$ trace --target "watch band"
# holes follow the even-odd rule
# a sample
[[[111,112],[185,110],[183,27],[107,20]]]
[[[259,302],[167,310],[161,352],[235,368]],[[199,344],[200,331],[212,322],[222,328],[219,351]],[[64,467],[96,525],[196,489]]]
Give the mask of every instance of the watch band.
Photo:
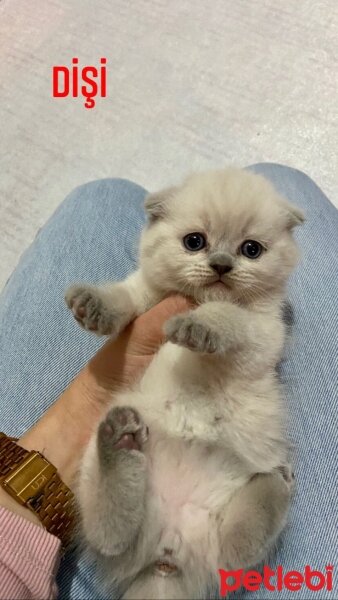
[[[14,439],[0,432],[0,484],[13,498],[36,514],[48,532],[58,537],[61,541],[64,548],[70,543],[75,522],[75,505],[73,493],[61,480],[55,467],[39,452],[26,450],[17,444]]]

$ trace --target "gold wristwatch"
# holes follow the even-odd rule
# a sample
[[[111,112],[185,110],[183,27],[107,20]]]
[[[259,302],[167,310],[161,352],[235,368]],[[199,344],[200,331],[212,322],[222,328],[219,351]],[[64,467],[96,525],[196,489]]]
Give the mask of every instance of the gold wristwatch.
[[[11,438],[0,432],[0,486],[19,503],[34,512],[47,530],[61,540],[64,549],[68,546],[72,538],[72,534],[75,521],[75,507],[74,496],[70,489],[61,481],[56,468],[43,455],[36,451],[27,451],[16,443],[15,438]]]

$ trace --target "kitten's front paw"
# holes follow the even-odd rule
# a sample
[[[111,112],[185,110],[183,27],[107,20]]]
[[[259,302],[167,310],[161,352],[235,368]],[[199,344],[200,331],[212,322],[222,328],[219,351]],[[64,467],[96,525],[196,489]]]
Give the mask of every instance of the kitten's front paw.
[[[125,450],[136,450],[141,451],[143,444],[148,440],[148,428],[144,423],[137,411],[129,407],[115,407],[109,411],[104,421],[100,424],[98,432],[98,446],[102,456],[108,455],[112,457],[113,451],[124,449]]]
[[[173,317],[167,321],[164,328],[167,340],[178,345],[183,346],[193,351],[204,353],[213,353],[222,351],[221,342],[218,332],[214,331],[207,325],[200,321],[197,315],[192,310],[191,312]]]
[[[67,305],[71,310],[75,318],[84,329],[95,332],[99,335],[107,335],[118,334],[121,328],[119,315],[107,306],[100,292],[94,286],[85,286],[75,285],[68,289],[65,296],[65,300]]]

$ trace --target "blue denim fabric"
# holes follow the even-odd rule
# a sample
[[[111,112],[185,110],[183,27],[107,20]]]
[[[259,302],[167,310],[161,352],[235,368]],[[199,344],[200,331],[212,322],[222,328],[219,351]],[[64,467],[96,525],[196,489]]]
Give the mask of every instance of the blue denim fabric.
[[[25,252],[0,297],[0,428],[15,437],[30,427],[63,390],[103,342],[80,329],[64,305],[63,294],[68,285],[78,281],[97,282],[122,279],[136,267],[137,245],[144,218],[143,208],[144,188],[125,180],[107,179],[86,184],[74,190],[40,231],[31,247]],[[318,187],[303,173],[289,168],[271,164],[260,164],[250,168],[269,178],[282,193],[306,212],[307,222],[295,232],[303,255],[301,263],[289,282],[289,296],[294,312],[293,340],[289,343],[281,369],[290,414],[289,435],[295,446],[294,455],[297,486],[288,527],[278,544],[276,554],[270,561],[270,566],[283,565],[284,570],[303,570],[305,565],[324,571],[326,565],[337,560],[337,455],[337,338],[338,334],[337,311],[338,286],[337,269],[338,243],[338,213]],[[76,600],[100,597],[100,583],[92,568],[75,554],[70,554],[62,562],[59,575],[60,597]],[[303,591],[269,592],[265,591],[241,593],[240,598],[265,599],[315,598],[319,600],[336,597],[338,593]]]

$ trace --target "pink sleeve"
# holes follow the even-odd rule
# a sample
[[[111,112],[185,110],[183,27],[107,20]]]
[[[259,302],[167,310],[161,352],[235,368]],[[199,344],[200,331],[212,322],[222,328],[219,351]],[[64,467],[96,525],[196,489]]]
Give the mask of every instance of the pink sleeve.
[[[30,600],[36,599],[41,600],[51,600],[57,597],[57,589],[55,578],[60,556],[60,541],[55,537],[42,528],[32,523],[0,506],[0,598],[15,600],[19,599]]]

